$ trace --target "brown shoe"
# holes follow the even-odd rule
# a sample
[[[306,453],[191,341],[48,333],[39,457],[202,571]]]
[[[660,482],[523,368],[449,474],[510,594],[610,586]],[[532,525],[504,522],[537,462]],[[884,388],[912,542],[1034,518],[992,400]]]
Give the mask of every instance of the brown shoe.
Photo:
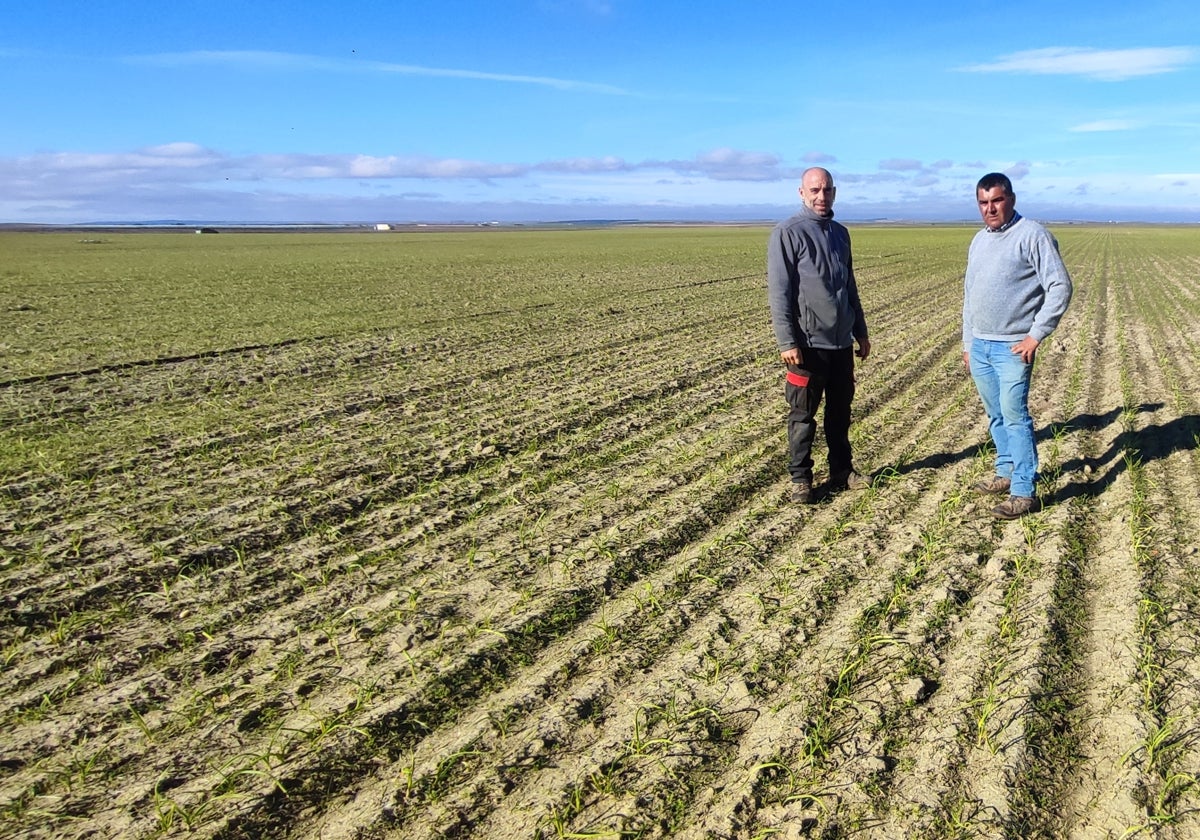
[[[987,494],[998,494],[1007,493],[1011,486],[1011,479],[997,475],[978,482],[972,485],[972,489],[980,493]]]
[[[809,504],[812,500],[812,482],[800,481],[792,483],[790,494],[790,500],[795,503],[802,504]]]
[[[1039,506],[1035,497],[1009,496],[1009,498],[992,509],[992,513],[995,518],[1005,520],[1013,520],[1037,510]]]
[[[855,471],[851,471],[839,473],[830,477],[830,484],[831,488],[839,490],[844,489],[854,491],[860,491],[871,487],[871,482],[869,478],[863,476]]]

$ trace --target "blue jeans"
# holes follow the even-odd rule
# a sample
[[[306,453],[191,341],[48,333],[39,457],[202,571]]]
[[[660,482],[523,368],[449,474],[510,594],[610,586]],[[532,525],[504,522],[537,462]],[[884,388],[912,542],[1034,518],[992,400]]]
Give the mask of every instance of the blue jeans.
[[[991,341],[975,338],[972,342],[969,353],[970,371],[989,420],[989,430],[996,449],[996,475],[1011,478],[1010,495],[1033,497],[1038,464],[1034,425],[1028,410],[1028,398],[1033,364],[1027,364],[1010,349],[1015,341]]]

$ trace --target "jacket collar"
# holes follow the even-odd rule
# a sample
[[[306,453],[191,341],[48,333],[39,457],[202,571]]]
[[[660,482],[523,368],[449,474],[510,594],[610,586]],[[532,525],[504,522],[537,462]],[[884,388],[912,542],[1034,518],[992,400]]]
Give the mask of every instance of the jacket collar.
[[[833,220],[834,214],[832,210],[826,215],[821,215],[817,213],[805,204],[801,204],[799,215],[823,223],[827,223]]]

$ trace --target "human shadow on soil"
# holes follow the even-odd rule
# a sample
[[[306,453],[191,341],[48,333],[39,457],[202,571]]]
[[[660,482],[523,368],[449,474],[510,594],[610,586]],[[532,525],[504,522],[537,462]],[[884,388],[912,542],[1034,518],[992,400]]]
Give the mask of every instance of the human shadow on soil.
[[[1105,452],[1096,456],[1075,458],[1062,464],[1063,473],[1077,477],[1054,495],[1053,503],[1062,503],[1078,496],[1093,498],[1103,493],[1128,467],[1127,455],[1142,464],[1164,459],[1176,452],[1195,450],[1200,446],[1200,415],[1184,415],[1159,424],[1151,424],[1141,428],[1121,432]],[[1161,408],[1160,404],[1142,404],[1138,411],[1152,411]],[[1122,414],[1121,410],[1114,410],[1115,415],[1114,420]]]
[[[1072,458],[1061,465],[1061,473],[1078,477],[1059,490],[1046,504],[1058,504],[1079,496],[1097,496],[1113,483],[1127,465],[1122,453],[1133,452],[1143,463],[1164,458],[1176,451],[1196,449],[1200,429],[1200,416],[1191,415],[1177,418],[1162,424],[1153,424],[1140,429],[1122,432],[1104,453],[1092,456]],[[871,477],[887,474],[899,476],[925,469],[939,469],[975,457],[982,448],[991,447],[990,440],[962,448],[956,452],[936,452],[914,461],[884,467],[874,472]],[[1100,414],[1087,413],[1078,415],[1064,423],[1049,423],[1037,430],[1036,438],[1039,444],[1053,439],[1059,435],[1076,431],[1097,432],[1120,420],[1125,411],[1122,406]],[[1162,408],[1164,403],[1144,403],[1133,409],[1136,414],[1152,413]]]

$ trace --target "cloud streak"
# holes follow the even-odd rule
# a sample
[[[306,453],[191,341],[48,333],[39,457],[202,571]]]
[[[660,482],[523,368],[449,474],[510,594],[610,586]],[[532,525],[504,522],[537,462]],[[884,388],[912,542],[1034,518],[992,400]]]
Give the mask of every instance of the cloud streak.
[[[1104,132],[1125,131],[1137,128],[1138,124],[1130,120],[1112,119],[1098,120],[1071,127],[1069,130],[1073,132]]]
[[[1132,48],[1110,50],[1070,47],[1052,47],[1018,52],[1003,56],[993,62],[964,66],[961,71],[980,73],[1007,73],[1080,76],[1101,81],[1122,81],[1134,78],[1173,72],[1197,61],[1200,51],[1191,47]]]
[[[538,86],[565,91],[575,91],[605,95],[630,96],[631,92],[612,85],[570,79],[452,68],[444,68],[386,62],[333,59],[311,55],[266,51],[199,51],[130,56],[127,62],[169,68],[192,66],[221,66],[281,72],[331,72],[434,77]]]

